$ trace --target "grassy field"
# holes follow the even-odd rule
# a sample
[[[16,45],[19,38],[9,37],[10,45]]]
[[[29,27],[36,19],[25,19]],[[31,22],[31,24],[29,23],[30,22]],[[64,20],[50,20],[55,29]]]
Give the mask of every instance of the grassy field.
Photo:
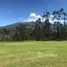
[[[26,41],[22,42],[0,42],[0,67],[67,67],[67,42],[65,41]]]

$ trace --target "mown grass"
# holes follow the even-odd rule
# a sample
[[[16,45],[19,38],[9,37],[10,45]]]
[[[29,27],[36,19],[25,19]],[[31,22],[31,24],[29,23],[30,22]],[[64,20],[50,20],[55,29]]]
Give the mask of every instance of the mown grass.
[[[23,42],[0,42],[0,67],[67,67],[67,41],[25,41]],[[47,56],[49,54],[53,54],[57,56]],[[40,55],[40,57],[38,53],[42,54]]]

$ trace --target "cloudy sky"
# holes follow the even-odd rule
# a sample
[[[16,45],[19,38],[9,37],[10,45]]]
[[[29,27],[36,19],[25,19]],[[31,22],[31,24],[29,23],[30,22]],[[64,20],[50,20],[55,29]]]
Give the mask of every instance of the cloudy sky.
[[[66,12],[67,10],[67,0],[0,0],[0,26],[8,25],[11,24],[22,21],[29,21],[33,20],[34,21],[38,18],[42,18],[41,15],[42,17],[43,13],[45,10],[46,9],[52,13],[52,11],[60,9],[61,7],[65,9]]]

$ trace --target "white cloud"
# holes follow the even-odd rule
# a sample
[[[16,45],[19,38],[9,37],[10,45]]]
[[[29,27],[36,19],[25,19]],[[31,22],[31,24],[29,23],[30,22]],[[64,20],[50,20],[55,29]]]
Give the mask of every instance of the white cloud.
[[[43,23],[45,20],[46,19],[41,17],[43,16],[37,15],[36,13],[32,13],[28,16],[30,17],[26,20],[23,21],[26,22],[32,22],[30,21],[36,22],[34,21],[38,20],[39,17]],[[51,15],[50,16],[49,21],[51,21],[49,22],[53,24],[55,21],[58,21],[62,23],[65,21],[61,20],[53,20],[51,19],[55,16]]]
[[[34,13],[32,13],[28,16],[30,17],[26,20],[23,21],[29,22],[31,21],[35,22],[38,18],[42,19],[42,17],[41,16]]]
[[[36,17],[36,14],[35,13],[31,13],[30,16],[31,17]]]
[[[52,18],[55,16],[51,15],[49,16]]]

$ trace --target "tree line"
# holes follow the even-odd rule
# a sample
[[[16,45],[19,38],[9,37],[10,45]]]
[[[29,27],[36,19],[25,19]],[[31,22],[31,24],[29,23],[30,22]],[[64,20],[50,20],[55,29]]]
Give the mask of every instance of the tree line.
[[[24,28],[26,27],[22,24],[20,24],[17,26],[16,24],[15,28],[17,29],[13,30],[10,30],[6,28],[4,28],[0,29],[0,41],[17,41],[32,40],[38,40],[36,41],[43,40],[41,41],[50,40],[67,40],[67,14],[64,10],[62,7],[60,10],[53,11],[53,12],[54,13],[50,14],[51,13],[46,10],[43,15],[42,18],[46,18],[45,19],[43,23],[40,18],[37,20],[36,19],[35,26],[34,28]],[[55,23],[51,24],[50,22],[50,18],[51,18],[51,20]],[[51,15],[54,17],[50,17],[50,15]],[[63,20],[63,23],[60,22]]]

